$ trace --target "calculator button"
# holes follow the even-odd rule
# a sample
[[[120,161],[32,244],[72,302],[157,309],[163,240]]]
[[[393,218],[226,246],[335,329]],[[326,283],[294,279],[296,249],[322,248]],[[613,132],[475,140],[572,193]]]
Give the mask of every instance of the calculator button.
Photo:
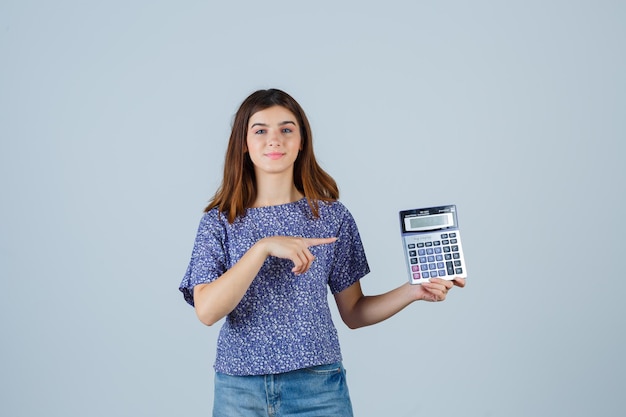
[[[442,253],[442,249],[439,247],[438,247],[434,249],[434,253],[437,254],[438,254]]]
[[[461,262],[460,260],[456,260],[455,262],[454,260],[454,266],[459,267],[461,266]]]
[[[425,257],[420,257],[419,260],[420,263],[425,263],[427,262],[427,258]]]
[[[420,279],[420,273],[414,273],[413,276],[414,279]]]
[[[419,271],[419,266],[417,265],[413,265],[411,268],[413,272],[415,272]]]
[[[414,257],[417,256],[417,252],[415,250],[411,250],[410,252],[409,250],[409,255],[410,257]]]
[[[444,267],[444,263],[442,262],[438,262],[437,264],[437,268],[439,269],[443,269]]]
[[[418,249],[419,248],[424,247],[424,243],[420,243],[422,242],[418,243],[417,244]]]
[[[459,249],[458,245],[455,245],[451,247],[452,251],[454,252],[458,252],[459,250]]]
[[[433,256],[428,256],[428,258],[427,256],[428,262],[433,262],[435,261],[435,257]]]
[[[463,273],[463,269],[461,268],[456,268],[455,271],[455,273],[460,275],[461,274]]]
[[[441,255],[436,255],[435,257],[436,261],[443,261],[443,256]]]
[[[426,242],[425,245],[427,247],[432,247],[432,242],[428,241],[430,242]]]
[[[451,238],[455,238],[457,237],[456,234],[457,233],[450,233],[449,236]]]
[[[443,248],[443,252],[445,253],[449,253],[451,250],[449,246],[444,246]]]
[[[444,240],[443,239],[442,244],[447,245],[449,244],[449,240],[445,239],[447,240]]]
[[[450,260],[452,259],[452,255],[450,254],[445,254],[444,256],[445,260]]]
[[[428,265],[428,269],[431,270],[436,270],[436,265],[435,263],[431,263],[429,264]]]
[[[418,262],[417,258],[410,258],[410,263],[413,264],[417,264]]]
[[[441,277],[445,277],[446,275],[446,271],[444,270],[440,270],[439,269],[438,274]]]
[[[448,234],[447,233],[443,233],[442,235],[441,233],[441,238],[444,239],[448,238]]]
[[[458,243],[457,239],[451,239],[450,242],[452,244],[456,244]]]
[[[441,244],[441,242],[439,241],[434,241],[433,244],[435,246],[440,246]]]
[[[454,253],[453,256],[454,259],[460,259],[460,254],[458,253]]]
[[[430,255],[434,254],[434,250],[431,248],[430,248],[426,250],[426,254]]]
[[[426,253],[425,249],[418,249],[418,255],[422,256],[426,254]]]
[[[415,244],[408,244],[408,249],[413,249],[415,248]]]
[[[429,272],[422,272],[422,277],[425,278],[429,278]]]
[[[446,268],[449,275],[454,275],[454,267],[452,262],[450,261],[448,262],[446,262]]]

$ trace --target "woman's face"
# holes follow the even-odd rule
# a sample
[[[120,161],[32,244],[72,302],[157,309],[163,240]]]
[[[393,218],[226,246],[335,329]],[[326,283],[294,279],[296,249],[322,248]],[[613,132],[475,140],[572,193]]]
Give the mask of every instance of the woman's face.
[[[255,168],[255,175],[286,173],[292,175],[294,163],[301,148],[301,142],[300,127],[295,116],[288,110],[281,106],[274,106],[254,113],[251,117],[248,124],[246,143],[249,154]]]

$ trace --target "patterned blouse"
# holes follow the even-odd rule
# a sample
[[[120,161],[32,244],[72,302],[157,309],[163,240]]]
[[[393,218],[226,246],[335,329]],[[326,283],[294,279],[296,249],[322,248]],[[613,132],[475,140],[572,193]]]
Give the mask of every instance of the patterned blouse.
[[[213,281],[234,265],[255,242],[265,237],[279,235],[310,237],[339,237],[335,243],[309,247],[315,258],[309,271],[297,276],[291,270],[294,264],[290,260],[273,257],[268,257],[241,301],[226,318],[219,334],[216,359],[214,367],[217,372],[233,375],[257,375],[279,373],[342,360],[336,329],[332,321],[328,303],[328,286],[334,295],[358,281],[370,271],[356,224],[350,213],[341,202],[319,203],[319,218],[313,218],[308,202],[304,198],[295,202],[281,205],[246,209],[246,214],[236,219],[232,225],[228,223],[226,216],[214,209],[205,214],[201,219],[188,268],[179,288],[187,302],[193,306],[193,289],[195,285]]]

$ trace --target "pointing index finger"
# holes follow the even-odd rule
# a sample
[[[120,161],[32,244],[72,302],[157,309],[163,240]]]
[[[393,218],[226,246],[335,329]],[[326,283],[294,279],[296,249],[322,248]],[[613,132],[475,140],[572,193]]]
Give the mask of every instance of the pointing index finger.
[[[306,239],[307,247],[320,245],[325,244],[333,243],[339,239],[336,237],[329,237],[327,238],[308,238]]]

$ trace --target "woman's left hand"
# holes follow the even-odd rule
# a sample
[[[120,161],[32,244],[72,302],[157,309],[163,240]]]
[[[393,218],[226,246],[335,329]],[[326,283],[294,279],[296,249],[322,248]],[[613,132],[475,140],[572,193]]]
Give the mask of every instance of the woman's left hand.
[[[417,287],[422,287],[418,289],[418,299],[426,301],[437,302],[445,300],[447,293],[451,290],[453,286],[464,287],[465,285],[465,278],[455,278],[452,280],[445,280],[438,278],[431,278],[430,282],[426,282],[416,286]]]

